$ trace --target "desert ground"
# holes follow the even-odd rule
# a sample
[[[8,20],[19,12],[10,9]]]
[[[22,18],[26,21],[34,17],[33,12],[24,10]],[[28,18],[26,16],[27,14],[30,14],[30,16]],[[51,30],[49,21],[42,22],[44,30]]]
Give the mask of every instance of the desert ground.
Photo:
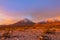
[[[48,31],[47,28],[34,28],[24,29],[20,29],[19,31],[19,28],[15,30],[0,30],[0,40],[56,40],[60,40],[60,29],[58,28],[54,28],[55,30],[55,32],[52,31],[52,33],[46,33],[44,32]],[[46,37],[43,37],[44,36]],[[45,38],[46,38],[47,39],[45,39]]]

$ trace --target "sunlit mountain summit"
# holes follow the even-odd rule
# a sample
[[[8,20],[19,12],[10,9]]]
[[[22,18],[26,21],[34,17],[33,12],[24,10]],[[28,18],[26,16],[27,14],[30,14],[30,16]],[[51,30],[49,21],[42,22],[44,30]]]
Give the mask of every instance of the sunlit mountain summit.
[[[47,27],[51,26],[55,27],[60,26],[60,21],[58,20],[53,19],[53,20],[40,21],[41,22],[36,23],[26,18],[23,19],[15,23],[8,25],[0,25],[2,27],[12,27],[10,28],[15,27],[35,27],[33,26],[38,27]]]
[[[35,24],[35,23],[26,18],[24,19],[19,21],[11,25],[14,26],[29,26]]]

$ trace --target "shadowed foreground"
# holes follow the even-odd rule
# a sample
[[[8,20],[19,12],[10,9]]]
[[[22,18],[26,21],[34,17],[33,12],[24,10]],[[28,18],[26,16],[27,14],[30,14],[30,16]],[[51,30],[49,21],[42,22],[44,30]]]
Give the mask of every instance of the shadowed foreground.
[[[45,22],[41,22],[37,23],[37,24],[27,19],[25,19],[23,20],[18,22],[10,25],[0,25],[0,40],[60,40],[60,21],[56,21],[52,22],[49,21]]]
[[[45,29],[26,29],[24,30],[0,30],[0,40],[60,40],[60,31],[56,31],[53,33],[54,32],[49,33],[51,32],[48,33],[48,30],[47,33]],[[44,33],[44,31],[45,31],[45,32]]]

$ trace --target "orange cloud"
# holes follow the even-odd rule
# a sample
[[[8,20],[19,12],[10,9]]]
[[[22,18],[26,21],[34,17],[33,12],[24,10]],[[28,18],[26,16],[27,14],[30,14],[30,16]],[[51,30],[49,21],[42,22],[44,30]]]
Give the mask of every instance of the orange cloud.
[[[29,10],[27,13],[27,14],[23,14],[27,12],[23,12],[23,11],[22,12],[16,12],[15,14],[14,12],[9,12],[3,8],[4,8],[0,7],[0,24],[10,24],[19,21],[20,19],[23,19],[26,16],[26,18],[29,18],[32,19],[32,21],[34,21],[34,22],[39,22],[43,20],[49,19],[48,20],[57,19],[60,20],[60,17],[59,16],[60,16],[60,9],[55,9],[55,10],[42,10],[42,11],[39,11],[39,10],[37,11],[37,10],[34,10],[34,11],[33,10]],[[29,16],[31,16],[31,18]],[[10,15],[10,14],[12,14]],[[27,16],[27,15],[29,15]],[[11,16],[12,15],[12,16]]]
[[[9,19],[4,19],[6,20],[2,21],[2,24],[6,24],[6,25],[15,23],[16,21],[17,20]]]

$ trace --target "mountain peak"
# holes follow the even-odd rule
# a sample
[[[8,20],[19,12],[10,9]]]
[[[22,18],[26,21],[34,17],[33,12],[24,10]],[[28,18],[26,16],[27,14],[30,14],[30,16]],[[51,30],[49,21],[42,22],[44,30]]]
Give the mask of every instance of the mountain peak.
[[[30,20],[26,18],[20,21],[26,22],[30,21]]]
[[[53,19],[51,20],[47,20],[47,22],[60,22],[59,20]]]
[[[24,26],[31,25],[35,24],[35,23],[26,18],[22,20],[17,22],[18,23],[14,23],[13,25],[18,26]]]

